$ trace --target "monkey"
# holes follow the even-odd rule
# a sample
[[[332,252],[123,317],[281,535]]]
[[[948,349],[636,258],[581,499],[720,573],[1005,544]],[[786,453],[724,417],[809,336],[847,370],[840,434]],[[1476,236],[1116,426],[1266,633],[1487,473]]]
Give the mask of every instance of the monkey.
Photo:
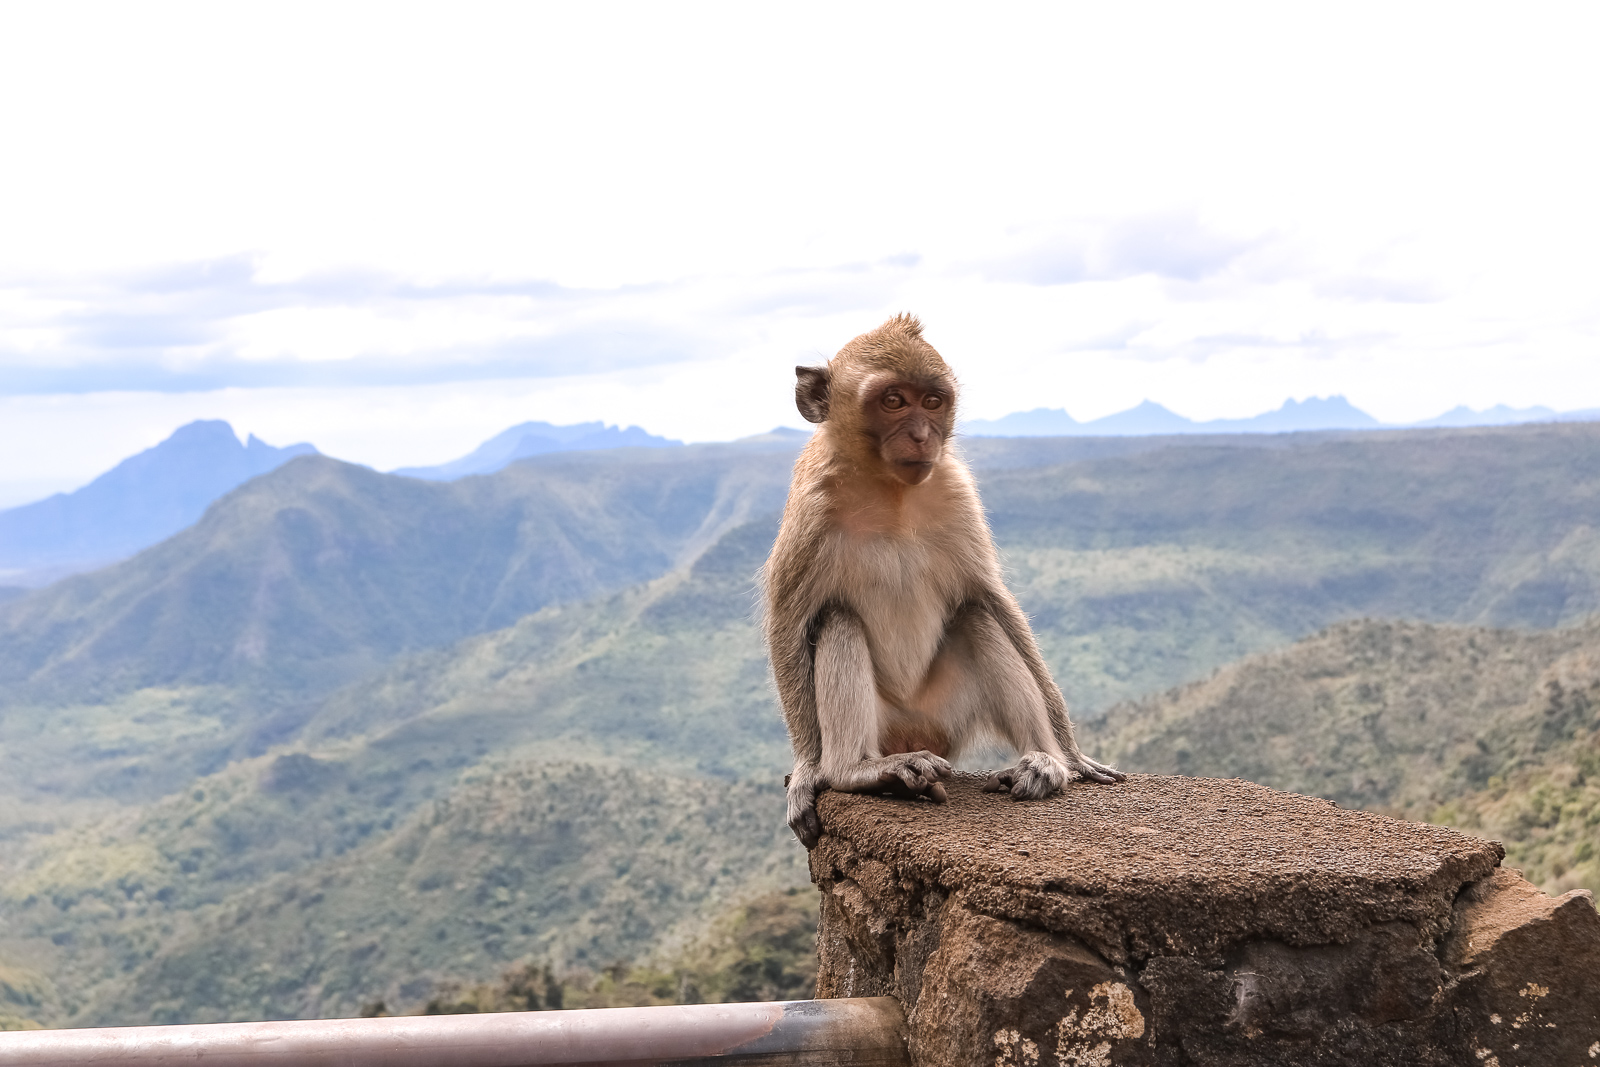
[[[774,680],[794,751],[794,769],[787,779],[787,822],[807,850],[822,836],[815,798],[825,789],[945,801],[952,763],[971,742],[984,736],[1009,744],[1019,755],[1014,765],[990,775],[983,788],[1024,800],[1053,795],[1076,777],[1109,784],[1127,777],[1081,752],[1067,710],[1024,613],[1003,581],[1000,562],[970,468],[951,445],[958,393],[956,379],[913,315],[901,314],[849,342],[824,366],[797,366],[795,396],[801,416],[819,426],[797,459],[778,535],[762,573],[764,630]]]

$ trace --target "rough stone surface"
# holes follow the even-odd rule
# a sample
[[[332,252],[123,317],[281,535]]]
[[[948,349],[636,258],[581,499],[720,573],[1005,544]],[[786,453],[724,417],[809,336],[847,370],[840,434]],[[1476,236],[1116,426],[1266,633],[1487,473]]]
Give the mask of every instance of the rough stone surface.
[[[976,777],[959,777],[946,804],[826,793],[818,804],[826,835],[810,859],[823,899],[818,997],[895,995],[907,1009],[914,1059],[926,1066],[1066,1067],[1118,1064],[1600,1064],[1600,962],[1600,919],[1585,893],[1550,899],[1499,865],[1501,847],[1438,827],[1390,819],[1235,780],[1134,776],[1119,786],[1076,785],[1052,800],[1025,803],[979,791]]]
[[[1496,1061],[1503,1067],[1518,1063],[1600,1063],[1600,918],[1588,893],[1574,890],[1557,899],[1549,897],[1511,871],[1498,869],[1492,876],[1466,889],[1457,901],[1456,918],[1439,954],[1445,966],[1461,977],[1452,999],[1461,1031],[1467,1037],[1477,1063]]]

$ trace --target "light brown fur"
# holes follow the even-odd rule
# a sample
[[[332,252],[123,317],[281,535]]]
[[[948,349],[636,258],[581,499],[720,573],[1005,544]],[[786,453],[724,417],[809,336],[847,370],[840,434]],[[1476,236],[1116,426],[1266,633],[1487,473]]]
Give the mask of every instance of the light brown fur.
[[[970,469],[950,447],[958,389],[953,375],[912,316],[901,315],[847,344],[825,368],[797,368],[797,402],[805,416],[821,425],[797,460],[780,533],[763,573],[769,655],[797,761],[789,780],[789,824],[809,848],[820,834],[813,801],[822,788],[943,798],[949,763],[975,740],[987,736],[1008,743],[1022,755],[1016,765],[992,776],[989,785],[1023,799],[1047,796],[1075,776],[1110,782],[1124,777],[1079,751],[1065,705],[1021,610],[1003,582],[999,560]]]

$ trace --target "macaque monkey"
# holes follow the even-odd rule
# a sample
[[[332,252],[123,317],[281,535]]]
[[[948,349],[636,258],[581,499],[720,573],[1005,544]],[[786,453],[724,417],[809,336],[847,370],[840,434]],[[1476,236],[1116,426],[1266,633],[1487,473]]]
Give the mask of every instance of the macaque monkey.
[[[797,367],[796,400],[802,416],[819,427],[796,462],[781,529],[763,572],[766,636],[772,668],[796,758],[787,793],[787,822],[807,849],[822,835],[814,800],[822,789],[944,799],[951,760],[980,737],[1005,742],[1020,755],[1015,764],[990,776],[984,788],[1027,800],[1050,796],[1075,777],[1113,783],[1126,777],[1079,750],[1065,705],[1023,613],[1003,582],[999,560],[968,465],[950,447],[957,400],[956,380],[938,352],[923,339],[918,319],[902,314],[847,344],[825,367]]]

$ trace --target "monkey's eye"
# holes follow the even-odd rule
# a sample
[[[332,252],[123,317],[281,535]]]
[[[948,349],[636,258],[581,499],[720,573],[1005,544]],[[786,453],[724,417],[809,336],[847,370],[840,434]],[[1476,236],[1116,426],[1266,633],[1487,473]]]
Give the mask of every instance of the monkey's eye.
[[[906,402],[902,395],[896,392],[886,393],[881,402],[883,407],[889,410],[897,410],[906,406]]]
[[[936,394],[930,394],[924,398],[922,403],[923,407],[929,410],[937,410],[942,407],[944,401],[942,397]]]

